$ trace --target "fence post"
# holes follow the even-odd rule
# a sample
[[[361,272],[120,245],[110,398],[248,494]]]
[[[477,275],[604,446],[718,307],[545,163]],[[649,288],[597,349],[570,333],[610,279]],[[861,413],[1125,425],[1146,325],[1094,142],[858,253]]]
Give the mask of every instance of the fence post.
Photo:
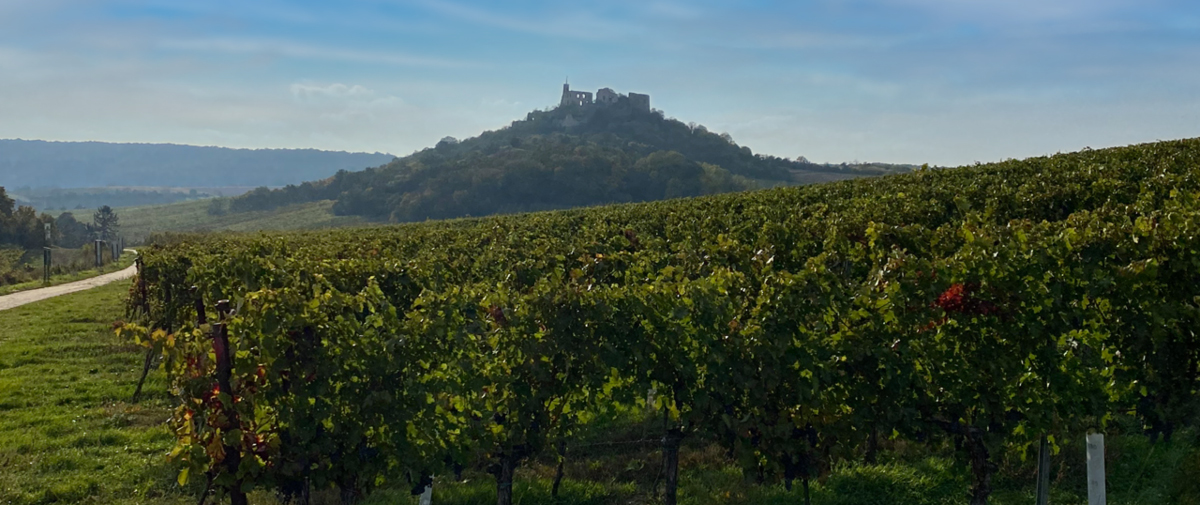
[[[51,256],[52,236],[51,224],[47,223],[44,226],[45,237],[43,258],[44,262],[44,283],[48,285],[50,281],[50,275],[52,260]]]
[[[1086,441],[1087,453],[1088,499],[1088,505],[1106,505],[1105,471],[1104,456],[1104,435],[1100,433],[1092,433],[1087,435]]]

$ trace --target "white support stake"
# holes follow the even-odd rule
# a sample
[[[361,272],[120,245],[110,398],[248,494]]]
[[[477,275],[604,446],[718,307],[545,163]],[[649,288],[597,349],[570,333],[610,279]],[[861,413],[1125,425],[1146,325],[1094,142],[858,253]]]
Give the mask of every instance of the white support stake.
[[[1099,433],[1087,434],[1087,464],[1088,486],[1088,505],[1106,505],[1105,471],[1104,456],[1104,435]]]
[[[423,492],[420,496],[419,501],[419,505],[431,505],[432,501],[433,483],[429,483]]]

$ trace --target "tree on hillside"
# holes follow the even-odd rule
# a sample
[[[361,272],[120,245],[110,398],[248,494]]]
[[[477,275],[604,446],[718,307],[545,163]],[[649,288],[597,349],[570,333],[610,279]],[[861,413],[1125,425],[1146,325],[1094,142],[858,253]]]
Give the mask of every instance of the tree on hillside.
[[[28,249],[39,248],[45,245],[44,226],[50,223],[53,227],[54,219],[49,215],[44,213],[39,215],[33,207],[27,206],[15,206],[14,200],[8,196],[4,188],[0,186],[0,244],[13,244]]]
[[[214,216],[221,216],[226,214],[229,210],[228,200],[224,198],[212,198],[207,208],[207,214]]]
[[[105,205],[99,208],[94,214],[93,228],[99,239],[104,240],[115,238],[119,227],[119,220],[117,215],[110,206]]]
[[[0,187],[0,219],[9,218],[13,215],[15,203],[13,199],[8,196],[4,187]]]
[[[58,238],[56,245],[67,248],[77,248],[81,247],[91,240],[93,234],[92,227],[88,224],[77,220],[71,212],[64,212],[56,219],[55,224]]]

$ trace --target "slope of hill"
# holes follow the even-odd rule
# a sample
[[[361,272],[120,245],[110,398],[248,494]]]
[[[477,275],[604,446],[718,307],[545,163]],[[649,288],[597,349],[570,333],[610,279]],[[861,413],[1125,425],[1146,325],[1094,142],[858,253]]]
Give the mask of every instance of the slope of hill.
[[[180,202],[171,204],[118,209],[121,225],[121,233],[131,243],[139,243],[152,233],[165,232],[243,231],[316,229],[363,224],[365,220],[356,216],[338,216],[331,213],[332,201],[316,201],[290,205],[270,210],[223,214],[215,214],[208,211],[214,199]]]
[[[624,103],[612,105],[564,106],[549,111],[535,111],[507,127],[460,142],[448,137],[435,146],[376,168],[357,172],[341,171],[331,178],[272,191],[262,188],[232,200],[231,211],[264,210],[305,201],[336,200],[332,209],[336,214],[399,222],[532,211],[702,195],[774,186],[826,181],[907,171],[908,167],[879,165],[868,167],[820,165],[753,153],[748,147],[738,145],[727,135],[718,135],[698,126],[666,118],[658,111],[641,111]]]
[[[354,153],[322,151],[311,149],[236,149],[168,144],[120,144],[97,142],[53,142],[30,140],[0,140],[0,185],[12,188],[25,186],[73,188],[107,186],[201,187],[226,186],[278,186],[328,177],[339,170],[356,170],[389,162],[394,156],[381,153]]]

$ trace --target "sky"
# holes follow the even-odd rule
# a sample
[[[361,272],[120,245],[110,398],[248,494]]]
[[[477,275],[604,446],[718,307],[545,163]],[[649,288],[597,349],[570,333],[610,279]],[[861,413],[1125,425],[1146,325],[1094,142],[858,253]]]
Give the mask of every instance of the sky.
[[[0,0],[0,138],[189,144],[249,148],[304,148],[408,154],[450,136],[466,139],[557,104],[565,78],[574,89],[649,93],[652,107],[682,121],[702,124],[760,153],[825,162],[872,161],[950,166],[1200,135],[1200,3],[1170,0],[849,0],[736,1],[612,0],[606,2],[421,0],[284,1],[280,0]]]

